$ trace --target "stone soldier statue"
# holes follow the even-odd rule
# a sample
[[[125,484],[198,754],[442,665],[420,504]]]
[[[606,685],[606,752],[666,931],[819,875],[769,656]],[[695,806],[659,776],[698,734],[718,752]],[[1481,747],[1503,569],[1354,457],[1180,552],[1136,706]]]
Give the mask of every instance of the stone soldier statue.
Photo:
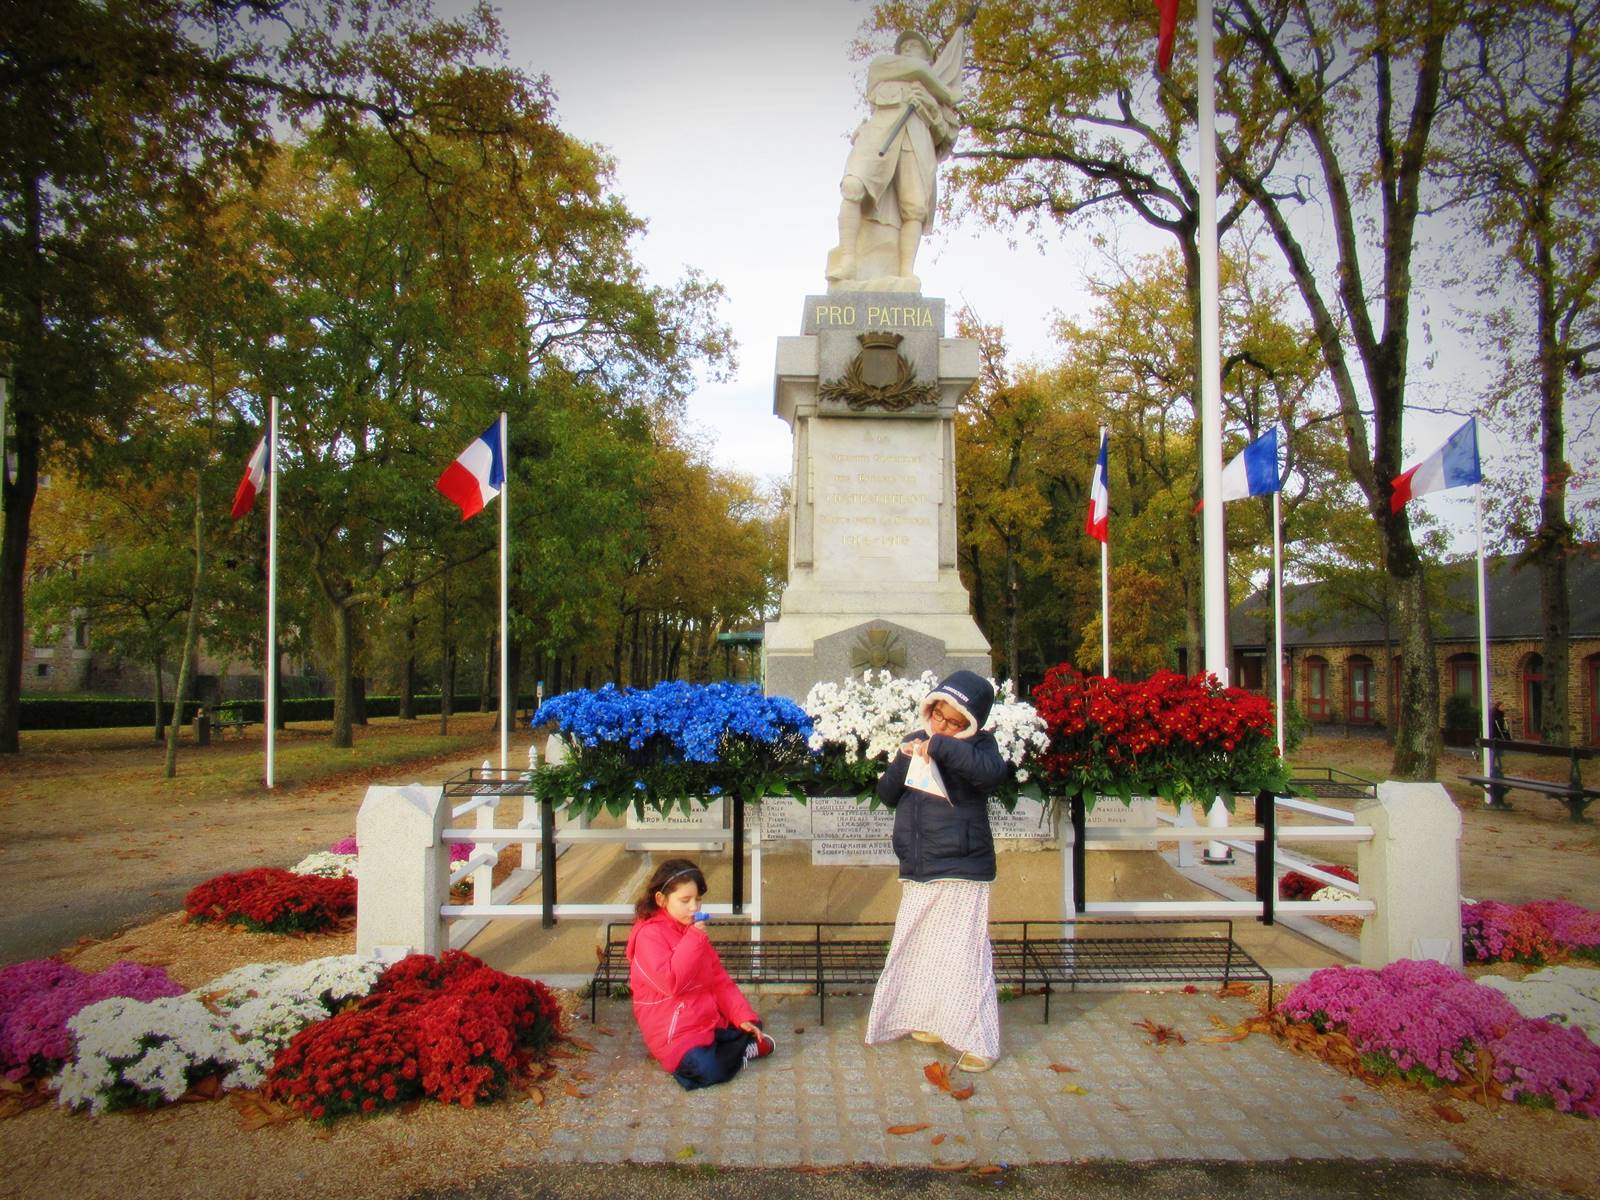
[[[960,98],[966,24],[961,25],[935,60],[930,43],[912,30],[899,34],[892,54],[880,55],[869,64],[866,93],[872,112],[856,131],[840,185],[842,197],[838,220],[839,244],[829,253],[826,270],[830,291],[921,291],[913,268],[922,236],[933,220],[937,200],[936,177],[938,163],[950,153],[960,127],[956,107]]]

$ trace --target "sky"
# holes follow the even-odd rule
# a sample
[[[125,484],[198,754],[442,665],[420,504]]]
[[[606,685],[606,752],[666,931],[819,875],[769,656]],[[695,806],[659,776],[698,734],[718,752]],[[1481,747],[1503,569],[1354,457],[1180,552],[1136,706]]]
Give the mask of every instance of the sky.
[[[556,93],[558,122],[571,135],[603,147],[614,157],[616,190],[648,225],[636,255],[657,283],[670,283],[692,265],[723,285],[728,296],[721,312],[738,342],[738,372],[729,383],[706,383],[689,402],[688,419],[720,466],[787,481],[791,467],[791,433],[772,410],[776,339],[799,333],[804,297],[825,292],[824,260],[836,237],[838,182],[852,132],[866,111],[861,95],[866,67],[849,53],[871,6],[857,0],[527,0],[501,6],[512,66],[548,76]],[[925,295],[945,298],[950,315],[968,304],[984,322],[1004,324],[1014,362],[1053,359],[1052,325],[1060,315],[1087,316],[1085,277],[1098,261],[1085,232],[1050,231],[1043,242],[1021,230],[997,231],[972,219],[931,229],[917,262]],[[1483,374],[1479,354],[1447,330],[1448,298],[1430,308],[1431,343],[1414,337],[1419,367],[1406,429],[1407,463],[1439,447],[1471,409]],[[1456,549],[1472,549],[1471,488],[1416,500],[1453,530]],[[1129,214],[1114,234],[1124,251],[1163,252],[1169,241]],[[1511,455],[1530,452],[1480,428],[1486,473]],[[1600,484],[1580,481],[1591,494]]]

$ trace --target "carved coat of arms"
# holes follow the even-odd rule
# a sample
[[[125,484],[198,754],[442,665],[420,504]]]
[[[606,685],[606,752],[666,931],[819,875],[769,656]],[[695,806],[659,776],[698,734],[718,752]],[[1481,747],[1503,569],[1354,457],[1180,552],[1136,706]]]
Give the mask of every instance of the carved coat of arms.
[[[904,336],[894,332],[881,331],[858,334],[861,350],[849,364],[840,378],[822,384],[818,390],[819,398],[828,401],[844,401],[853,412],[877,407],[894,413],[922,405],[932,406],[938,403],[937,383],[915,381],[915,367],[897,350]]]

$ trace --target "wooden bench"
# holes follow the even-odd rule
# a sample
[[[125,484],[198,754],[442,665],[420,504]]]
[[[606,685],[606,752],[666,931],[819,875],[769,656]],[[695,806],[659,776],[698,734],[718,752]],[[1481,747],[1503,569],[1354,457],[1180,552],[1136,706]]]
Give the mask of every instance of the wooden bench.
[[[1076,921],[1023,921],[990,923],[996,984],[1023,994],[1043,994],[1045,1022],[1049,1020],[1050,997],[1058,985],[1073,990],[1080,983],[1127,984],[1255,982],[1273,988],[1271,976],[1233,941],[1231,921],[1138,920],[1081,918]],[[888,922],[748,922],[734,918],[713,921],[707,932],[729,976],[744,986],[778,985],[803,987],[816,993],[823,1024],[827,992],[870,990],[881,973],[894,925]],[[632,923],[609,923],[591,984],[591,1020],[595,1019],[602,990],[608,999],[627,989],[629,970],[625,952]],[[1148,927],[1214,925],[1219,931],[1207,936],[1151,936]]]
[[[1489,770],[1487,775],[1461,775],[1463,780],[1483,787],[1489,792],[1489,808],[1507,810],[1512,807],[1503,799],[1508,790],[1518,789],[1558,797],[1568,806],[1571,822],[1586,822],[1584,812],[1589,803],[1600,796],[1600,789],[1585,786],[1580,772],[1583,761],[1600,756],[1600,747],[1586,747],[1508,739],[1480,739],[1477,746],[1489,750]],[[1507,774],[1501,766],[1501,755],[1505,753],[1517,753],[1553,757],[1567,757],[1570,762],[1569,780],[1565,783]]]

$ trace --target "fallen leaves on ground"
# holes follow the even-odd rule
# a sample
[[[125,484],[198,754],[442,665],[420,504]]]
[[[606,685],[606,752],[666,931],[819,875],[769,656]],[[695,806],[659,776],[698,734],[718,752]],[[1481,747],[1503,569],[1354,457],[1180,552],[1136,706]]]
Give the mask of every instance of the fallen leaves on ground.
[[[545,1102],[545,1095],[543,1089],[536,1085],[531,1084],[526,1087],[525,1091],[528,1098],[535,1106],[542,1106]]]
[[[1148,1018],[1132,1023],[1150,1035],[1155,1045],[1165,1045],[1169,1044],[1184,1045],[1186,1041],[1183,1035],[1175,1028],[1157,1023]]]
[[[562,1037],[565,1042],[583,1051],[592,1052],[595,1050],[595,1046],[591,1043],[570,1033]]]
[[[979,1176],[991,1176],[1003,1173],[1006,1168],[1002,1166],[993,1164],[989,1164],[976,1169],[975,1174]]]
[[[53,1097],[41,1080],[30,1079],[22,1081],[14,1081],[0,1078],[0,1119],[15,1117],[28,1110],[45,1104]]]
[[[604,1026],[596,1024],[592,1027],[596,1034],[609,1037],[616,1036],[613,1030]]]
[[[1075,1073],[1078,1068],[1068,1065],[1056,1063],[1050,1063],[1050,1069],[1057,1073]]]
[[[1244,997],[1250,994],[1252,985],[1239,981],[1233,981],[1220,985],[1215,994],[1220,998],[1233,998]]]
[[[566,1095],[578,1099],[587,1099],[586,1094],[575,1084],[571,1082],[567,1082],[563,1084],[563,1089]]]
[[[1080,1085],[1074,1084],[1065,1084],[1061,1089],[1061,1093],[1081,1096],[1088,1094],[1088,1090]]]
[[[930,1145],[937,1146],[943,1143],[946,1140],[947,1134],[939,1133],[930,1138]]]
[[[908,1124],[893,1125],[886,1128],[886,1133],[895,1136],[902,1136],[920,1132],[930,1127],[928,1122]]]
[[[1467,1118],[1461,1111],[1446,1103],[1436,1103],[1431,1106],[1432,1111],[1441,1118],[1450,1123],[1457,1124],[1465,1122]]]
[[[957,1162],[949,1163],[936,1163],[932,1165],[932,1169],[943,1172],[959,1172],[964,1171],[971,1167],[975,1160],[971,1158]]]
[[[924,1066],[924,1075],[931,1084],[960,1102],[968,1099],[975,1093],[975,1084],[958,1089],[954,1088],[947,1067],[941,1062],[935,1061]]]
[[[259,1090],[230,1092],[228,1099],[240,1116],[240,1129],[249,1132],[264,1128],[286,1124],[298,1118],[299,1114],[292,1106],[269,1099]]]

